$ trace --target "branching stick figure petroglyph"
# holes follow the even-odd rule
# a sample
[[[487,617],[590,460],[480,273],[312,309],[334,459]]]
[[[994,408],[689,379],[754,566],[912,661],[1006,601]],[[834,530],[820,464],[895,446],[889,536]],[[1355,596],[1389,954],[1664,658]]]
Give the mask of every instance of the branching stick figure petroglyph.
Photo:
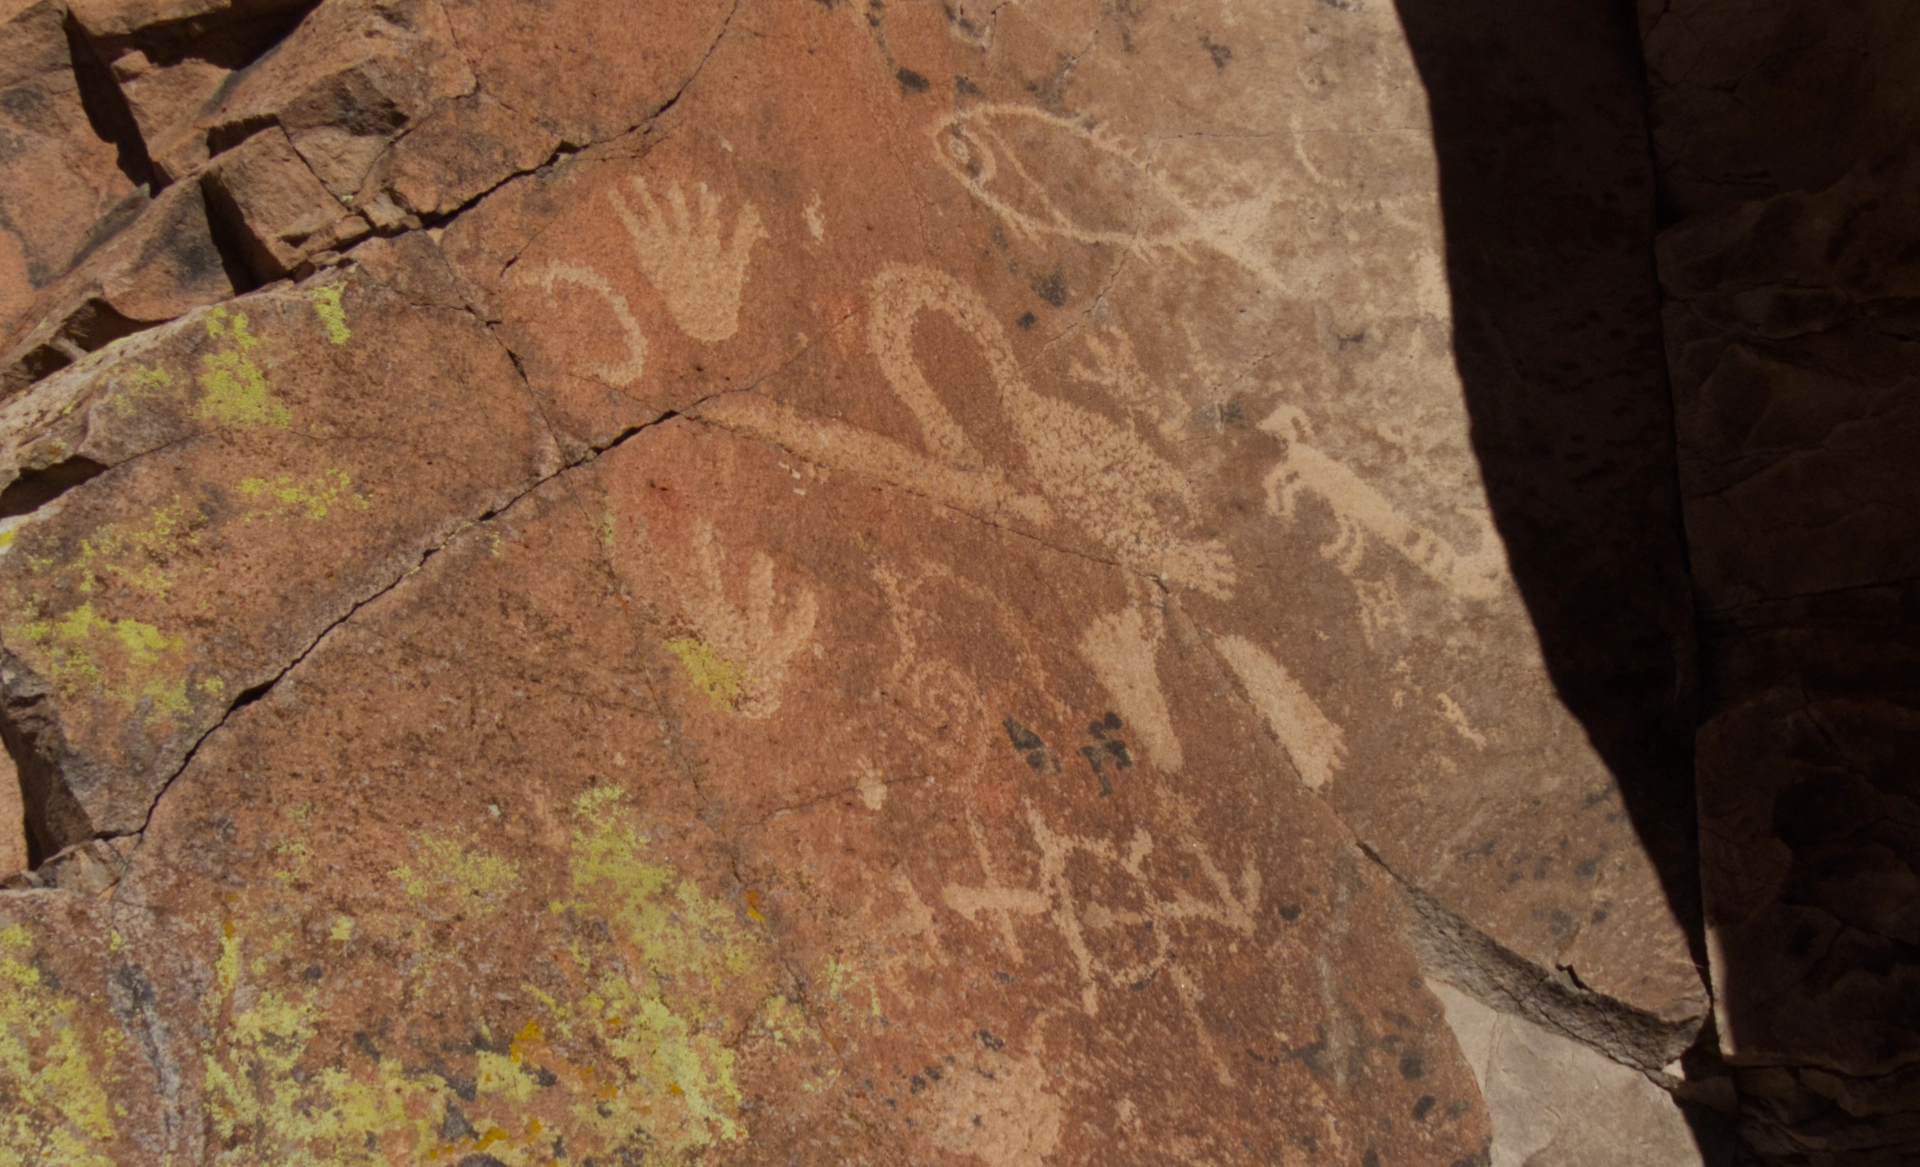
[[[1123,849],[1107,838],[1091,838],[1055,831],[1037,809],[1027,806],[1027,826],[1041,856],[1033,886],[1013,886],[1001,879],[977,825],[969,818],[986,881],[979,886],[947,885],[941,895],[947,906],[977,925],[983,915],[991,917],[1007,943],[1010,960],[1025,962],[1014,931],[1022,920],[1041,920],[1058,934],[1074,959],[1081,987],[1081,1007],[1089,1016],[1097,1016],[1103,992],[1138,988],[1166,973],[1208,1051],[1222,1083],[1233,1080],[1199,1014],[1200,989],[1175,965],[1176,924],[1206,924],[1249,939],[1255,931],[1263,881],[1251,860],[1244,865],[1237,890],[1203,844],[1189,839],[1179,848],[1189,856],[1210,894],[1202,898],[1182,889],[1163,896],[1145,865],[1156,845],[1149,832],[1138,828]],[[1076,892],[1067,869],[1080,856],[1121,877],[1137,897],[1138,908],[1110,906]],[[1102,933],[1128,930],[1151,939],[1151,955],[1125,963],[1111,962],[1095,954],[1092,940]]]
[[[1484,513],[1473,512],[1481,527],[1479,546],[1471,556],[1462,555],[1441,537],[1404,516],[1383,494],[1338,462],[1306,443],[1312,432],[1303,412],[1285,405],[1260,424],[1262,429],[1288,439],[1286,453],[1265,479],[1268,512],[1291,520],[1300,491],[1310,491],[1325,500],[1333,510],[1340,529],[1335,539],[1320,550],[1349,576],[1356,574],[1365,552],[1364,534],[1369,533],[1461,599],[1487,601],[1500,593],[1507,566],[1503,546]]]
[[[626,388],[636,383],[644,372],[647,342],[625,296],[617,290],[597,270],[553,259],[536,271],[532,280],[551,298],[558,284],[571,284],[602,296],[621,328],[627,351],[625,359],[617,363],[597,362],[587,373],[612,388]]]
[[[643,179],[637,176],[631,181],[638,214],[617,189],[606,194],[626,229],[637,261],[647,279],[660,291],[676,324],[691,338],[710,343],[726,340],[737,331],[740,305],[753,244],[769,238],[755,204],[743,203],[729,238],[723,243],[719,198],[703,183],[698,184],[698,207],[690,207],[678,183],[668,188],[663,204],[651,197]]]
[[[684,602],[685,614],[709,649],[729,664],[745,671],[734,708],[746,717],[763,718],[777,711],[789,661],[809,640],[818,616],[818,600],[812,589],[800,585],[784,604],[775,591],[773,559],[763,551],[754,551],[747,573],[745,607],[736,607],[731,598],[725,560],[711,523],[702,520],[693,527],[693,548],[699,575],[697,585]]]

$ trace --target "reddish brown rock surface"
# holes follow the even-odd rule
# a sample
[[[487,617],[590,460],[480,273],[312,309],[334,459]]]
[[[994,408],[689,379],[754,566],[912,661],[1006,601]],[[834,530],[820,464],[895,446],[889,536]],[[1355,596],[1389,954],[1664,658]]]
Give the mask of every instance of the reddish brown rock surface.
[[[1482,1091],[1426,978],[1437,975],[1651,1072],[1685,1049],[1709,1010],[1687,939],[1605,759],[1561,700],[1487,503],[1457,365],[1432,128],[1403,30],[1386,7],[1303,3],[1266,9],[781,3],[614,6],[326,1],[315,7],[79,3],[60,26],[106,70],[155,195],[29,299],[0,372],[0,680],[36,866],[0,895],[0,1081],[27,1113],[6,1153],[78,1163],[1182,1162],[1394,1165],[1502,1163]]]

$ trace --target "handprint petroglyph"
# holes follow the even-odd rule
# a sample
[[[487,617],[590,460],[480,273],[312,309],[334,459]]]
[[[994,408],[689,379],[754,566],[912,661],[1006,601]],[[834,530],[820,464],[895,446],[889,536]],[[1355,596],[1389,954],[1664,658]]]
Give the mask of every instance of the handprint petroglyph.
[[[719,199],[704,183],[697,184],[697,206],[691,206],[678,183],[668,188],[663,201],[653,198],[641,177],[630,180],[637,209],[616,189],[606,194],[625,227],[637,261],[644,275],[661,293],[676,324],[692,338],[712,344],[734,336],[753,244],[769,238],[756,205],[744,202],[724,242]]]
[[[1287,452],[1264,479],[1269,513],[1291,520],[1301,491],[1310,491],[1330,505],[1340,526],[1335,539],[1320,551],[1350,577],[1358,571],[1366,549],[1365,535],[1370,534],[1455,595],[1466,600],[1490,600],[1501,592],[1507,566],[1503,547],[1486,514],[1476,510],[1471,514],[1481,528],[1478,548],[1470,555],[1462,555],[1448,541],[1404,516],[1385,495],[1342,464],[1307,443],[1313,432],[1302,411],[1284,405],[1260,424],[1262,429],[1288,439]]]
[[[1191,860],[1209,894],[1201,897],[1181,888],[1166,896],[1147,864],[1157,845],[1149,832],[1138,827],[1122,848],[1113,839],[1079,836],[1053,829],[1042,813],[1028,804],[1025,823],[1041,856],[1031,885],[1014,885],[1003,879],[976,822],[968,817],[984,879],[979,885],[948,884],[941,893],[947,906],[978,926],[986,916],[1005,941],[1011,961],[1024,963],[1016,932],[1024,921],[1040,921],[1056,932],[1074,960],[1081,988],[1081,1009],[1097,1017],[1103,993],[1138,989],[1167,973],[1223,1084],[1232,1077],[1199,1013],[1200,989],[1173,964],[1180,925],[1207,925],[1247,939],[1254,934],[1262,889],[1261,875],[1250,859],[1245,865],[1236,888],[1205,845],[1194,839],[1182,839],[1177,849]],[[1113,907],[1078,891],[1069,872],[1078,858],[1123,881],[1130,893],[1126,898],[1138,907]],[[1148,942],[1150,956],[1108,959],[1095,952],[1097,939],[1110,933],[1129,933]],[[1115,953],[1128,951],[1128,944],[1103,945]]]
[[[720,704],[751,718],[764,718],[778,710],[789,660],[809,641],[819,613],[815,591],[801,585],[784,601],[775,589],[775,563],[764,551],[755,551],[745,577],[745,606],[736,606],[727,563],[711,523],[703,520],[694,524],[693,549],[699,578],[683,603],[684,614],[699,635],[670,643],[700,685]]]

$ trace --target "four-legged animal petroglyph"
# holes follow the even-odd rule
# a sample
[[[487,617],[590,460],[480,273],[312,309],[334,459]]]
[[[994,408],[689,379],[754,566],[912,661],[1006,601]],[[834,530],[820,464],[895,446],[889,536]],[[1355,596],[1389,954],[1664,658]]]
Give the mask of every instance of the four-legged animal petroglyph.
[[[1274,516],[1293,518],[1299,492],[1310,491],[1330,505],[1340,526],[1335,540],[1322,548],[1322,553],[1351,577],[1358,570],[1365,551],[1364,534],[1370,534],[1462,600],[1489,600],[1500,593],[1507,570],[1504,548],[1483,511],[1472,512],[1481,527],[1478,549],[1464,556],[1443,538],[1407,518],[1381,492],[1340,463],[1306,443],[1312,432],[1302,412],[1284,405],[1261,423],[1261,428],[1288,440],[1287,452],[1265,479],[1268,509]]]
[[[1039,922],[1059,936],[1074,961],[1081,987],[1081,1007],[1089,1016],[1098,1015],[1103,992],[1134,990],[1166,974],[1200,1035],[1223,1083],[1232,1078],[1199,1014],[1200,991],[1174,962],[1180,924],[1210,926],[1244,939],[1254,936],[1263,883],[1251,859],[1245,864],[1237,889],[1203,843],[1183,839],[1178,849],[1191,859],[1209,895],[1199,897],[1182,888],[1166,895],[1146,865],[1156,846],[1151,834],[1138,827],[1123,848],[1109,838],[1084,837],[1054,830],[1037,808],[1026,807],[1027,828],[1041,855],[1033,885],[1014,885],[1002,878],[976,821],[968,816],[985,882],[975,885],[948,884],[940,896],[947,906],[975,925],[989,917],[1016,964],[1025,961],[1017,932],[1024,922]],[[1109,876],[1117,875],[1129,889],[1129,906],[1108,905],[1075,888],[1069,869],[1077,858],[1092,863]],[[1095,952],[1094,939],[1110,933],[1126,933],[1146,942],[1147,954],[1108,960]],[[1126,936],[1104,947],[1113,952],[1127,952]]]
[[[719,200],[704,183],[698,184],[698,207],[690,207],[678,183],[668,188],[663,203],[652,198],[642,177],[630,180],[639,214],[617,190],[608,190],[607,197],[624,225],[643,274],[661,293],[676,324],[693,339],[711,343],[727,340],[737,332],[739,310],[753,244],[769,238],[756,206],[749,202],[742,205],[729,238],[723,244]]]

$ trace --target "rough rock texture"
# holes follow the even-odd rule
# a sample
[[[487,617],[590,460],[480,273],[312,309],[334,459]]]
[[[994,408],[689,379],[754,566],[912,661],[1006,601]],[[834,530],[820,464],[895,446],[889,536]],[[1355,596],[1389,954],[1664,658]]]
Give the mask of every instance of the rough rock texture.
[[[1920,576],[1920,483],[1911,462],[1920,434],[1916,334],[1914,91],[1911,58],[1920,18],[1910,6],[1728,5],[1675,0],[1643,15],[1663,187],[1676,222],[1661,234],[1659,254],[1690,550],[1702,617],[1706,705],[1698,742],[1704,896],[1720,1052],[1738,1069],[1752,1143],[1781,1162],[1893,1164],[1920,1156],[1920,957],[1920,848],[1913,781],[1920,668],[1915,586]]]
[[[1495,1010],[1450,986],[1437,985],[1434,990],[1487,1102],[1493,1133],[1490,1167],[1611,1167],[1622,1162],[1653,1167],[1687,1167],[1704,1162],[1690,1127],[1670,1096],[1649,1078],[1547,1028]]]
[[[1709,1009],[1685,931],[1604,752],[1563,699],[1489,507],[1479,459],[1533,449],[1534,431],[1473,416],[1461,373],[1433,128],[1408,35],[1386,6],[758,4],[323,0],[320,5],[77,2],[62,28],[105,72],[116,127],[152,191],[102,245],[35,294],[0,368],[0,733],[19,768],[34,865],[0,895],[0,1084],[25,1118],[0,1135],[16,1159],[93,1163],[1163,1162],[1475,1165],[1489,1156],[1488,1099],[1426,979],[1436,975],[1603,1051],[1619,1076],[1656,1073],[1691,1044]],[[1613,151],[1605,214],[1561,254],[1604,276],[1614,320],[1649,304],[1647,161]],[[1659,428],[1659,361],[1643,326],[1595,362],[1641,398],[1617,429]],[[1645,546],[1672,549],[1634,603],[1684,613],[1670,495],[1653,486]],[[1644,487],[1643,467],[1583,453],[1613,498]],[[1648,642],[1670,672],[1688,647],[1679,621]],[[1549,491],[1521,523],[1546,528],[1569,501]],[[1633,114],[1613,69],[1603,121]]]

